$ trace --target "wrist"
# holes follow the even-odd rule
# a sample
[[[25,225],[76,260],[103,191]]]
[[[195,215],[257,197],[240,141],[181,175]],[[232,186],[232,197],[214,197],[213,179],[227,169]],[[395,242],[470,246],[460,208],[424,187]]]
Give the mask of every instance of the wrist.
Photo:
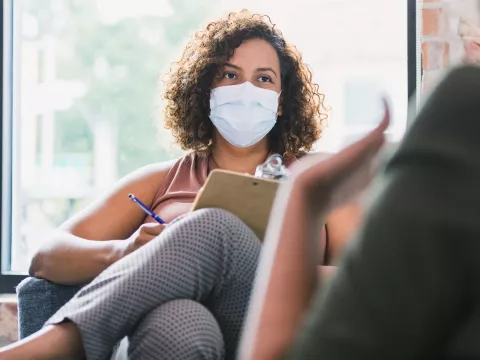
[[[325,224],[328,216],[331,211],[330,200],[327,195],[327,191],[323,190],[319,187],[315,188],[311,183],[308,178],[300,175],[292,179],[289,189],[285,189],[290,192],[289,198],[289,203],[293,205],[296,209],[301,209],[307,219],[308,218],[309,223],[313,224],[315,231],[318,231],[318,226]]]
[[[128,241],[124,240],[111,240],[110,242],[109,240],[109,245],[107,248],[108,250],[105,257],[105,262],[106,267],[107,267],[113,264],[125,256],[127,247],[128,245]]]
[[[310,187],[305,176],[302,176],[302,174],[293,178],[288,191],[290,193],[289,197],[291,202],[295,202],[299,206],[303,207],[309,210],[313,209],[314,199],[311,192]]]
[[[303,172],[292,178],[291,187],[292,195],[299,200],[309,213],[310,213],[316,217],[326,217],[331,212],[332,202],[332,190],[322,186],[307,172]]]

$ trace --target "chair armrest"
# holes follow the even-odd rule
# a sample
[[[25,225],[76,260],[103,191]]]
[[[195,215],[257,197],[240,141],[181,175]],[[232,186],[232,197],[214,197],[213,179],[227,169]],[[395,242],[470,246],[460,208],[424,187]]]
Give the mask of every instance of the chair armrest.
[[[21,282],[17,287],[18,304],[19,338],[22,339],[40,330],[46,321],[65,304],[80,290],[82,286],[68,286],[55,284],[46,280],[29,277]]]

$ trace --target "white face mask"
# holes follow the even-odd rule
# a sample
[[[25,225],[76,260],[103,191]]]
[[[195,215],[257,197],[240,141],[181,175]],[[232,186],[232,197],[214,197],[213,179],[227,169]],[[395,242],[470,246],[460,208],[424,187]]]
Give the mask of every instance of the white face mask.
[[[257,87],[249,82],[242,83],[244,84],[219,87],[212,90],[210,100],[210,118],[213,124],[224,138],[233,145],[237,147],[248,147],[257,143],[267,135],[276,123],[278,106],[279,93]]]

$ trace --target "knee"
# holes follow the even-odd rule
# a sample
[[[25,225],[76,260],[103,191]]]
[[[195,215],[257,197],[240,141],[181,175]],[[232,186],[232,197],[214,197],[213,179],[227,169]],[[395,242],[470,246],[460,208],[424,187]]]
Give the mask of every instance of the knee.
[[[171,226],[171,230],[182,234],[184,238],[201,237],[207,241],[214,238],[223,239],[230,237],[244,241],[259,241],[253,231],[242,221],[236,216],[226,210],[215,208],[207,208],[198,210],[187,215]]]
[[[260,241],[253,231],[242,221],[235,215],[225,210],[216,208],[207,208],[198,210],[188,215],[179,223],[177,228],[178,234],[185,242],[190,242],[184,246],[197,249],[200,253],[207,251],[213,253],[215,248],[219,249],[223,252],[227,247],[235,251],[235,253],[244,253],[250,255],[255,254],[255,259],[260,250]]]
[[[222,209],[216,208],[208,208],[204,209],[196,210],[184,219],[189,219],[192,223],[199,224],[213,224],[218,227],[228,228],[229,227],[240,227],[247,226],[239,218],[230,212]]]
[[[231,264],[230,268],[234,268],[238,264],[245,262],[256,268],[261,247],[260,241],[253,231],[233,214],[220,209],[202,209],[189,214],[177,221],[167,226],[157,239],[144,246],[143,253],[149,253],[152,261],[156,261],[159,255],[165,261],[170,258],[173,269],[178,268],[178,264],[184,262],[191,262],[202,263],[210,268],[216,264]]]
[[[142,320],[131,337],[129,351],[130,358],[156,359],[160,353],[166,359],[223,359],[224,353],[223,335],[216,320],[209,310],[199,303],[189,300],[174,300],[157,307]]]

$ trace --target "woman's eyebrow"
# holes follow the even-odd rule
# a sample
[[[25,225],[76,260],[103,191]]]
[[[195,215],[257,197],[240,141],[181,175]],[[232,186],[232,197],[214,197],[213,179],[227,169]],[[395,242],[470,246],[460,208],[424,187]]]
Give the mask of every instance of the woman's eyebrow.
[[[238,70],[242,70],[241,67],[238,66],[230,63],[225,63],[224,66],[232,67],[233,68]]]
[[[257,72],[266,71],[270,71],[278,77],[277,73],[272,69],[274,68],[268,67],[261,67],[256,69]],[[242,68],[236,65],[229,63],[225,63],[224,66],[233,68],[238,70],[242,70]]]
[[[277,74],[272,68],[268,67],[261,67],[263,68],[258,68],[255,70],[260,71],[270,71],[274,73],[276,77],[277,76],[278,76]]]

